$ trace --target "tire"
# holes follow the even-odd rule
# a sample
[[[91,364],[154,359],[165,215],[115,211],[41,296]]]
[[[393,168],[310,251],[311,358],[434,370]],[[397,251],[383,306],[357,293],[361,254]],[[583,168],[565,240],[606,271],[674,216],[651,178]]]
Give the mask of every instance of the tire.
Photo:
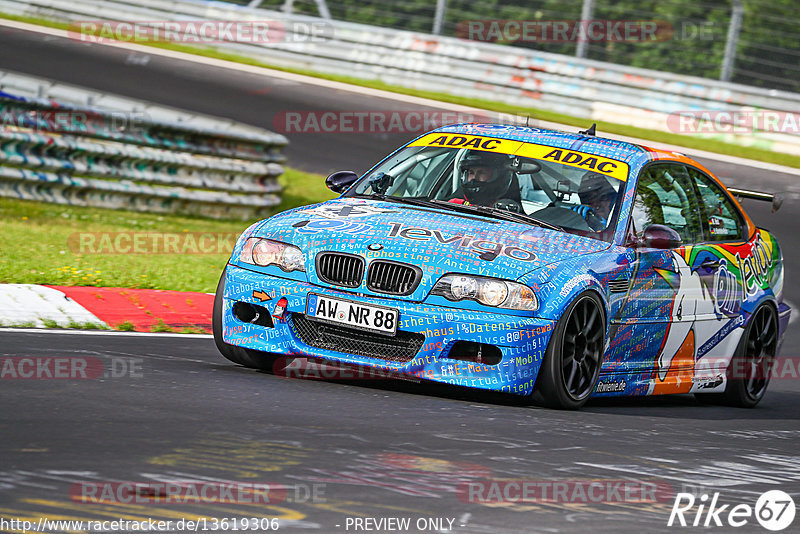
[[[602,301],[593,291],[583,291],[567,308],[556,324],[542,363],[532,396],[534,402],[551,408],[575,410],[583,406],[593,392],[598,380],[605,350],[605,315]]]
[[[225,272],[224,269],[218,284],[215,295],[212,317],[212,330],[215,343],[219,351],[224,357],[232,362],[250,368],[273,372],[276,364],[280,361],[288,361],[282,355],[254,350],[229,344],[224,341],[222,335],[222,322],[223,299],[225,279]]]
[[[695,398],[704,403],[746,408],[753,408],[761,401],[768,387],[776,355],[778,336],[777,314],[773,306],[765,304],[759,307],[752,316],[726,372],[727,382],[725,391],[721,393],[695,393]]]

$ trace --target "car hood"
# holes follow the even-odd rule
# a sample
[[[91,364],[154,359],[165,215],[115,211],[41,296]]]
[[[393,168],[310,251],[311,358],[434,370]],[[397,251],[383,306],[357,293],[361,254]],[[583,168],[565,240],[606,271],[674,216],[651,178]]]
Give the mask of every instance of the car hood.
[[[411,206],[397,203],[363,199],[343,198],[290,210],[267,219],[255,229],[252,235],[294,244],[304,251],[307,275],[311,283],[327,285],[318,278],[314,259],[319,252],[336,251],[362,256],[368,262],[380,258],[418,266],[424,271],[420,284],[412,294],[401,298],[422,301],[441,276],[448,273],[462,273],[516,280],[527,273],[552,263],[575,256],[607,249],[611,245],[601,241],[535,226],[432,208]],[[361,293],[373,294],[363,286],[352,290]]]

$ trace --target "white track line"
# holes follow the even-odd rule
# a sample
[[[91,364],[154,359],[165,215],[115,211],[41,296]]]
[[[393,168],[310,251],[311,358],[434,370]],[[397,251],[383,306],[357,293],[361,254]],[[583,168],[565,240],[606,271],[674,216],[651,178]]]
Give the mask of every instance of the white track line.
[[[201,56],[131,43],[100,43],[101,46],[108,46],[158,56],[186,61],[286,80],[402,102],[441,109],[477,114],[492,113],[481,109],[412,96],[292,73]],[[667,150],[680,152],[694,156],[728,163],[800,176],[800,169],[776,164],[752,160],[648,140],[609,134],[604,134],[606,137]],[[0,26],[65,38],[71,38],[66,30],[57,29],[20,22],[0,19]],[[533,119],[536,126],[571,131],[577,128],[572,126]]]

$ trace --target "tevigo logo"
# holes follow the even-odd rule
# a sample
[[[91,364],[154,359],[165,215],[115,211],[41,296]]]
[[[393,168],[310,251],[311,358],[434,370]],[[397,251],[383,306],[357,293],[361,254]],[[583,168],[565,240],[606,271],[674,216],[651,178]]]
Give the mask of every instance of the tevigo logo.
[[[796,514],[795,504],[791,496],[780,490],[771,490],[760,495],[754,506],[747,504],[738,504],[733,506],[729,504],[719,505],[719,492],[715,492],[709,501],[709,494],[702,494],[699,498],[699,504],[695,495],[691,493],[677,493],[667,526],[677,525],[684,527],[688,526],[723,527],[726,520],[728,527],[739,528],[749,523],[753,516],[763,528],[772,531],[782,531],[792,524]],[[696,511],[689,512],[697,505]],[[687,517],[691,520],[691,524],[687,523]]]

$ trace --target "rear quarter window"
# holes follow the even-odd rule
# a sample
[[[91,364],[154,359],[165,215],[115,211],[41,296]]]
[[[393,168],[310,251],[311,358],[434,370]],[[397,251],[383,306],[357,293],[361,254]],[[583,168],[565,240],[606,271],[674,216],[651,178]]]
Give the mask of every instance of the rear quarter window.
[[[738,209],[715,181],[705,174],[690,167],[689,171],[695,183],[703,212],[703,220],[706,240],[711,242],[739,240],[744,238],[744,221]]]

